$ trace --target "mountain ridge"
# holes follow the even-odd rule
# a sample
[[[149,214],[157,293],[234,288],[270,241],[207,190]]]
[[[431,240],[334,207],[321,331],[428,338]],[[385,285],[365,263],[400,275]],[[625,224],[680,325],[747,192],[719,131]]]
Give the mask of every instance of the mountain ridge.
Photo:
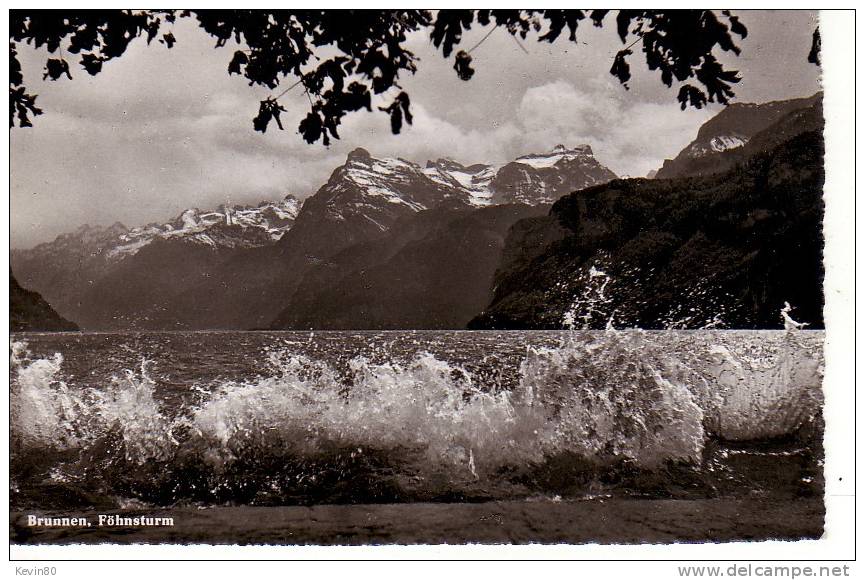
[[[86,227],[77,234],[65,234],[34,249],[13,251],[12,262],[17,274],[42,293],[64,315],[90,329],[243,328],[268,326],[279,315],[307,272],[350,247],[390,236],[392,226],[421,212],[443,207],[455,212],[514,203],[530,206],[550,204],[567,182],[578,188],[616,176],[594,159],[590,146],[558,147],[550,151],[521,157],[509,163],[465,166],[447,158],[427,162],[425,166],[399,158],[377,158],[361,147],[350,152],[316,193],[300,203],[290,195],[280,202],[264,202],[252,208],[238,206],[207,211],[188,209],[169,222],[131,228],[119,224],[105,229]]]
[[[734,103],[729,105],[699,128],[696,138],[673,159],[667,159],[653,177],[659,179],[689,176],[706,175],[725,171],[749,155],[756,153],[753,146],[743,155],[738,156],[733,163],[727,162],[734,157],[726,154],[741,152],[753,138],[765,131],[770,131],[785,117],[797,111],[819,107],[821,111],[820,116],[822,120],[822,91],[808,97],[762,103]]]

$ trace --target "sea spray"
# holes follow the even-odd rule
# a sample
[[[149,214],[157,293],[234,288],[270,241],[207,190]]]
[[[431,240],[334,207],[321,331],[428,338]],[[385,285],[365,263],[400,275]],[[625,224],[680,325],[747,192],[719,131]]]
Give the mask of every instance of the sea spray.
[[[747,441],[785,436],[813,423],[821,413],[823,402],[822,380],[823,374],[823,361],[821,353],[813,349],[813,342],[805,340],[800,331],[779,332],[780,339],[750,342],[745,348],[718,340],[705,347],[707,354],[702,365],[702,375],[709,377],[722,403],[710,408],[709,424],[713,435],[729,440]]]
[[[148,360],[143,360],[138,372],[125,370],[122,375],[112,377],[110,384],[106,390],[93,392],[93,406],[99,417],[91,433],[91,437],[104,436],[107,431],[113,430],[120,434],[120,444],[126,460],[139,465],[149,460],[166,460],[170,458],[173,450],[178,444],[173,435],[173,431],[177,426],[177,421],[173,422],[164,417],[159,406],[154,398],[156,384],[148,372]]]
[[[61,380],[62,354],[56,352],[52,357],[32,359],[25,342],[16,341],[11,344],[10,368],[13,378],[10,387],[11,442],[12,448],[29,449],[49,446],[59,449],[65,449],[77,445],[80,435],[79,419],[86,410],[82,407],[80,399],[70,391],[65,382]]]
[[[13,456],[13,488],[31,489],[41,481],[65,482],[128,500],[133,497],[163,506],[179,501],[257,503],[392,501],[470,497],[514,497],[541,489],[559,494],[578,493],[570,465],[601,474],[624,464],[633,469],[664,473],[672,461],[697,471],[706,469],[707,441],[771,438],[793,434],[820,415],[822,360],[818,335],[802,331],[760,333],[595,331],[562,333],[559,339],[526,345],[521,361],[508,366],[484,350],[466,365],[419,348],[411,354],[394,336],[371,343],[372,358],[355,355],[338,364],[297,352],[301,345],[266,347],[261,375],[184,387],[194,396],[180,399],[147,362],[132,370],[117,369],[100,385],[83,387],[65,373],[62,355],[32,357],[23,344],[12,344]],[[65,452],[42,472],[25,467],[51,457],[50,449]],[[571,475],[559,480],[547,476],[552,468]],[[478,369],[480,363],[496,365],[495,371]],[[598,489],[590,482],[583,493]]]
[[[351,388],[345,390],[336,372],[325,364],[300,356],[282,357],[278,373],[251,384],[231,384],[225,386],[193,413],[192,422],[196,435],[212,443],[211,447],[223,451],[219,461],[229,460],[267,439],[267,445],[289,455],[314,456],[327,448],[374,449],[404,456],[422,455],[422,464],[436,469],[451,465],[469,470],[500,465],[509,460],[522,462],[539,457],[539,450],[520,441],[531,442],[530,420],[520,414],[511,401],[512,393],[505,391],[484,392],[477,388],[466,370],[437,359],[428,353],[420,353],[408,364],[373,364],[361,357],[350,361]]]
[[[654,347],[642,332],[606,332],[593,334],[595,339],[587,342],[567,340],[558,348],[530,348],[520,368],[521,388],[526,390],[528,400],[545,410],[547,428],[546,439],[547,453],[573,452],[590,459],[606,462],[628,460],[642,467],[656,467],[669,460],[699,461],[703,445],[703,412],[698,403],[701,398],[706,401],[708,391],[705,380]]]

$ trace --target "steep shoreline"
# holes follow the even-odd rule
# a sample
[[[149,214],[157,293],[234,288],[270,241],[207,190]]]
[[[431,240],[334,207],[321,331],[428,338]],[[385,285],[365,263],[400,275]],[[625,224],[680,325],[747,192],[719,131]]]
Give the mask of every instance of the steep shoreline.
[[[51,332],[64,331],[78,331],[78,326],[62,317],[36,292],[22,288],[10,270],[10,332],[32,332],[47,331]]]
[[[822,295],[823,138],[820,130],[806,131],[726,172],[703,177],[656,180],[639,179],[617,180],[560,198],[547,217],[517,222],[509,233],[492,303],[468,325],[474,329],[553,329],[570,326],[601,329],[610,324],[618,328],[784,328],[779,311],[787,302],[795,308],[794,317],[812,328],[823,328]]]

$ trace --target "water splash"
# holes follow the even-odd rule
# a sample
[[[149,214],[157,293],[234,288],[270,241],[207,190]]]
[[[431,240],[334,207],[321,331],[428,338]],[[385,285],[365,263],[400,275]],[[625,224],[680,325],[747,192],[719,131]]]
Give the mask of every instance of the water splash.
[[[754,440],[778,437],[790,434],[813,421],[820,412],[823,403],[822,382],[824,365],[821,353],[815,350],[813,342],[797,333],[776,333],[776,341],[756,341],[735,349],[730,344],[716,343],[707,346],[708,355],[704,360],[702,373],[711,377],[714,388],[721,400],[720,405],[712,407],[708,424],[713,434],[728,440]]]
[[[63,356],[57,352],[51,358],[32,359],[26,342],[16,341],[11,344],[10,370],[14,377],[11,384],[10,404],[12,447],[25,449],[49,445],[63,450],[77,445],[80,436],[79,421],[84,410],[79,398],[71,392],[65,382],[60,379]]]
[[[375,362],[359,356],[349,361],[347,371],[293,352],[289,346],[266,351],[269,370],[262,376],[241,381],[225,381],[200,390],[199,403],[168,413],[157,395],[160,388],[145,360],[136,371],[119,370],[108,383],[96,389],[75,389],[64,382],[62,355],[33,359],[24,343],[12,344],[13,464],[52,450],[75,451],[77,459],[59,471],[65,477],[94,478],[120,495],[164,502],[188,498],[254,501],[263,493],[288,498],[348,482],[354,487],[391,479],[403,490],[487,488],[511,474],[536,470],[558,457],[576,457],[599,468],[624,462],[650,471],[676,461],[700,468],[708,439],[749,440],[793,434],[820,414],[822,358],[818,340],[809,333],[661,333],[615,331],[568,333],[557,347],[527,347],[514,387],[503,388],[492,373],[478,374],[422,351],[405,362]]]
[[[785,330],[800,330],[809,324],[800,322],[795,320],[790,316],[790,312],[794,309],[789,302],[785,301],[780,313],[783,321]]]
[[[621,295],[629,293],[627,289],[642,286],[647,278],[654,275],[655,268],[644,268],[623,263],[612,265],[608,254],[600,253],[589,267],[579,269],[573,284],[580,289],[562,315],[562,328],[569,330],[606,328],[613,331],[618,321],[619,326],[640,327],[641,323],[628,300]],[[677,303],[659,315],[657,320],[660,327],[668,330],[695,329],[709,330],[727,328],[730,315],[735,311],[733,296],[728,292],[721,291],[708,280],[701,280],[693,287],[683,291]]]
[[[593,342],[561,348],[530,349],[521,367],[521,387],[526,390],[526,399],[541,409],[545,416],[543,436],[547,454],[571,452],[600,461],[630,460],[643,467],[656,467],[668,460],[699,461],[704,442],[703,413],[698,401],[708,398],[705,380],[653,346],[642,333],[597,333]]]

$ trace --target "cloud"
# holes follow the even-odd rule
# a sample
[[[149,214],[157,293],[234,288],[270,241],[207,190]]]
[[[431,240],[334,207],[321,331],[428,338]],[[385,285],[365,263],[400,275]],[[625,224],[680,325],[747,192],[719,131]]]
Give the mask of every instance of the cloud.
[[[518,107],[518,118],[526,148],[530,150],[544,150],[558,143],[569,145],[584,143],[592,145],[596,158],[619,175],[642,176],[652,169],[658,169],[665,158],[673,157],[696,136],[697,128],[718,111],[688,109],[683,111],[674,103],[664,104],[638,101],[623,91],[621,87],[605,80],[593,80],[579,87],[563,80],[528,89]]]
[[[397,136],[391,134],[387,116],[377,111],[349,114],[340,129],[341,139],[328,146],[306,144],[295,129],[309,107],[304,93],[295,91],[283,96],[285,132],[273,127],[264,135],[251,130],[259,101],[272,92],[225,71],[234,47],[213,48],[213,41],[190,20],[177,23],[175,48],[135,41],[122,58],[110,61],[95,78],[73,65],[73,81],[42,82],[45,52],[19,46],[25,78],[46,114],[35,119],[35,128],[11,130],[11,202],[13,246],[28,246],[85,224],[107,224],[117,220],[133,225],[171,218],[187,206],[212,207],[222,203],[249,203],[290,193],[312,195],[353,147],[365,147],[377,156],[399,156],[417,162],[448,156],[464,163],[504,162],[526,153],[548,150],[557,144],[591,144],[599,161],[621,175],[644,175],[692,141],[699,126],[716,111],[679,111],[674,92],[660,84],[657,73],[636,62],[629,92],[608,75],[613,56],[622,45],[609,21],[603,29],[580,27],[579,43],[523,43],[528,54],[503,31],[492,35],[474,53],[477,74],[469,83],[458,79],[452,68],[453,58],[443,59],[424,32],[412,35],[408,43],[422,60],[417,74],[400,79],[413,101],[414,123]],[[735,89],[744,100],[755,101],[803,96],[815,92],[818,69],[797,56],[807,54],[814,23],[811,13],[753,11],[742,16],[752,34],[742,44],[743,56],[730,64],[742,69],[744,81]],[[464,38],[467,45],[476,44],[488,31],[477,26]]]
[[[405,127],[399,136],[391,135],[386,117],[379,115],[355,115],[347,118],[343,133],[353,142],[360,142],[378,156],[398,156],[419,162],[444,156],[466,163],[485,162],[505,162],[527,153],[547,151],[559,143],[567,145],[591,144],[598,160],[620,175],[643,176],[653,169],[659,168],[665,158],[673,157],[696,136],[697,129],[718,110],[682,110],[673,102],[666,103],[640,102],[617,84],[603,80],[593,80],[579,87],[560,79],[549,83],[525,89],[511,118],[491,121],[486,127],[467,129],[433,115],[420,99],[413,107],[415,117],[413,125]],[[348,148],[340,143],[339,150]]]
[[[413,104],[414,124],[404,126],[401,135],[392,135],[387,115],[377,112],[348,114],[339,132],[345,138],[328,147],[306,144],[294,128],[306,111],[302,100],[286,100],[285,132],[273,127],[264,135],[251,130],[251,100],[247,94],[224,91],[203,97],[193,106],[170,106],[161,114],[152,113],[152,102],[145,103],[146,113],[126,102],[112,103],[93,117],[82,116],[79,110],[51,111],[31,130],[13,131],[13,238],[25,244],[39,242],[84,223],[111,223],[118,220],[131,225],[166,219],[189,207],[209,208],[223,203],[248,204],[293,193],[302,197],[315,193],[353,147],[362,146],[378,156],[402,157],[419,163],[446,156],[465,163],[505,162],[525,153],[547,151],[557,144],[591,144],[598,159],[619,175],[643,175],[676,153],[692,139],[701,123],[711,115],[707,112],[681,111],[673,104],[640,103],[611,83],[590,82],[579,87],[562,79],[523,90],[511,114],[503,117],[492,115],[484,126],[464,127],[433,114],[421,94]]]

